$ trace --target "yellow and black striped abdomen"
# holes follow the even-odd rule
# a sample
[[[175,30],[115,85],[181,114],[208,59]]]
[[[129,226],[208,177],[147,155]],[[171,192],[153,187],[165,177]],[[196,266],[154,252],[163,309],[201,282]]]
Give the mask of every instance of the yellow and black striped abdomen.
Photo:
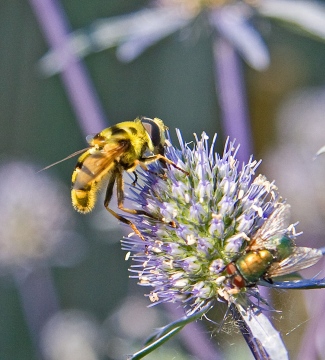
[[[78,211],[82,213],[86,213],[90,212],[93,208],[95,204],[97,196],[97,190],[96,186],[93,184],[86,189],[80,190],[82,189],[72,189],[71,194],[72,203],[74,208]]]
[[[112,146],[109,152],[92,148],[86,151],[79,159],[72,175],[72,184],[71,197],[74,208],[81,213],[89,213],[93,208],[97,198],[97,193],[103,182],[109,175],[110,171],[115,167],[115,159],[123,153],[124,149],[127,145],[126,144],[120,145],[115,143],[114,149]]]

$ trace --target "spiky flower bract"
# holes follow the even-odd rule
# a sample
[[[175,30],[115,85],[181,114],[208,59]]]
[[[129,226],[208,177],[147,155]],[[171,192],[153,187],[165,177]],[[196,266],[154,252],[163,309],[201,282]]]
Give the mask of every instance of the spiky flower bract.
[[[246,252],[252,239],[279,206],[284,206],[274,183],[270,182],[262,174],[253,179],[259,163],[251,157],[247,164],[240,164],[236,159],[237,148],[233,142],[227,141],[222,156],[214,153],[215,136],[210,147],[205,133],[192,145],[184,144],[179,131],[178,136],[181,149],[179,150],[170,145],[166,147],[166,156],[181,168],[185,170],[188,174],[169,166],[165,167],[159,162],[150,165],[150,172],[143,171],[139,174],[141,179],[133,190],[132,201],[153,217],[139,215],[129,217],[144,237],[144,241],[134,234],[122,240],[123,249],[130,252],[135,263],[130,269],[141,285],[152,287],[149,297],[153,303],[168,302],[180,302],[193,311],[198,310],[213,299],[227,300],[229,304],[248,300],[250,296],[260,299],[257,287],[253,283],[248,287],[234,285],[234,274],[230,274],[226,266],[235,261]],[[291,247],[294,247],[295,229],[293,225],[281,223],[279,232],[286,235]]]

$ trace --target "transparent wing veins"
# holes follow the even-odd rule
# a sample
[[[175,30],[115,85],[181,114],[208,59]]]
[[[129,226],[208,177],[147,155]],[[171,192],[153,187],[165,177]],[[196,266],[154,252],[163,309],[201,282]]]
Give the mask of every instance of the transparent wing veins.
[[[259,230],[258,230],[253,239],[251,250],[255,250],[259,249],[263,247],[269,248],[273,248],[272,243],[268,244],[271,246],[266,246],[268,240],[275,235],[283,235],[288,232],[289,221],[290,213],[290,205],[282,203],[280,203],[266,220]]]
[[[89,149],[86,153],[79,158],[79,163],[83,163],[77,175],[73,187],[75,189],[81,189],[91,182],[95,181],[99,181],[102,177],[112,169],[115,160],[125,152],[128,146],[128,143],[118,143],[114,142],[111,144],[106,144],[103,149],[98,149],[93,148]]]
[[[295,247],[291,255],[280,262],[272,264],[266,276],[272,277],[281,276],[289,274],[309,267],[317,263],[319,259],[323,256],[321,250],[312,248],[304,247]]]

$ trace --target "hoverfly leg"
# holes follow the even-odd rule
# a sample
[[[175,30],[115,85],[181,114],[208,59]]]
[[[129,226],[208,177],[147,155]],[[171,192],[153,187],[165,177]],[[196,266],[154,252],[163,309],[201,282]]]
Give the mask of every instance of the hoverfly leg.
[[[120,171],[116,174],[117,196],[118,204],[118,208],[123,211],[131,214],[142,215],[146,216],[155,220],[161,221],[164,222],[163,219],[152,215],[149,213],[143,210],[125,208],[124,205],[124,183],[122,173],[122,171]],[[139,231],[133,223],[126,219],[121,220],[121,215],[119,218],[122,222],[129,224],[134,231],[136,233],[143,239],[142,235],[140,236],[140,232]],[[175,222],[173,221],[172,221],[168,223],[169,225],[175,228],[177,227]]]
[[[135,161],[135,165],[139,165],[143,170],[151,174],[159,177],[165,180],[167,179],[167,176],[164,174],[160,174],[156,172],[152,171],[146,166],[146,161],[144,160],[150,159],[150,160],[151,161],[147,161],[147,163],[151,163],[151,162],[155,161],[155,157],[154,155],[154,160],[151,160],[151,159],[152,157],[148,158],[140,159],[142,160],[137,160]]]
[[[136,184],[138,180],[138,176],[136,172],[137,171],[133,171],[133,174],[135,178],[131,185],[134,186],[136,186]]]
[[[134,224],[130,221],[121,216],[114,211],[108,207],[109,204],[113,194],[113,190],[116,178],[117,178],[117,192],[119,208],[123,211],[124,192],[123,191],[123,180],[121,171],[118,169],[112,173],[108,183],[105,198],[104,205],[107,211],[108,211],[116,218],[120,221],[130,226],[135,233],[142,239],[140,240],[144,240],[144,238],[141,234],[140,232]],[[122,209],[120,206],[120,204],[122,204]]]
[[[166,157],[160,154],[157,154],[156,157],[157,160],[160,160],[172,166],[178,170],[182,172],[186,175],[189,176],[189,173],[176,165],[175,163]]]
[[[189,174],[188,172],[184,170],[179,167],[172,161],[166,157],[160,154],[159,154],[144,158],[140,158],[142,159],[138,160],[138,163],[144,170],[149,171],[145,164],[148,164],[158,160],[164,161],[163,162],[172,166],[178,170],[182,172],[188,176]]]
[[[273,284],[274,283],[272,279],[273,278],[266,277],[268,276],[263,276],[263,280],[269,283],[269,284]]]

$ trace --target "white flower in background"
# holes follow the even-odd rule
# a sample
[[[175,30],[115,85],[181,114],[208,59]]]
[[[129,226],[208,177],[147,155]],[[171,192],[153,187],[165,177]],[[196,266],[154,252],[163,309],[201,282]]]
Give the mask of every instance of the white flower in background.
[[[45,173],[38,174],[36,168],[24,162],[8,162],[0,165],[0,264],[0,268],[7,268],[18,267],[27,268],[46,263],[64,262],[64,258],[68,261],[69,255],[62,256],[65,247],[73,237],[72,232],[73,224],[71,207],[58,181],[52,179]]]
[[[272,0],[245,1],[225,0],[161,0],[152,2],[152,6],[127,14],[110,18],[96,19],[87,29],[80,29],[72,32],[65,43],[58,47],[49,51],[40,61],[41,70],[45,75],[50,76],[63,70],[72,59],[71,55],[83,58],[89,54],[113,47],[117,47],[117,57],[124,62],[132,61],[140,55],[149,47],[155,44],[164,38],[178,31],[183,31],[179,39],[184,40],[192,35],[196,37],[198,29],[222,36],[237,50],[248,64],[257,70],[262,70],[266,68],[270,61],[268,50],[259,32],[253,25],[253,20],[258,17],[271,18],[283,22],[321,40],[325,40],[325,7],[320,3],[313,1]]]
[[[304,236],[314,247],[318,239],[323,239],[325,228],[324,220],[325,214],[325,195],[324,188],[325,166],[325,158],[324,153],[315,158],[315,153],[325,144],[325,122],[324,118],[325,108],[325,92],[323,88],[307,88],[291,94],[283,103],[277,116],[276,134],[277,138],[277,147],[269,149],[265,155],[263,164],[266,172],[277,179],[277,184],[292,206],[292,213],[294,217],[300,219],[300,223],[304,231]],[[319,245],[323,244],[322,240]]]
[[[57,313],[49,319],[42,332],[41,342],[44,359],[49,360],[96,360],[100,359],[100,335],[99,326],[93,318],[86,313],[76,310],[69,310],[67,311],[62,311]]]

